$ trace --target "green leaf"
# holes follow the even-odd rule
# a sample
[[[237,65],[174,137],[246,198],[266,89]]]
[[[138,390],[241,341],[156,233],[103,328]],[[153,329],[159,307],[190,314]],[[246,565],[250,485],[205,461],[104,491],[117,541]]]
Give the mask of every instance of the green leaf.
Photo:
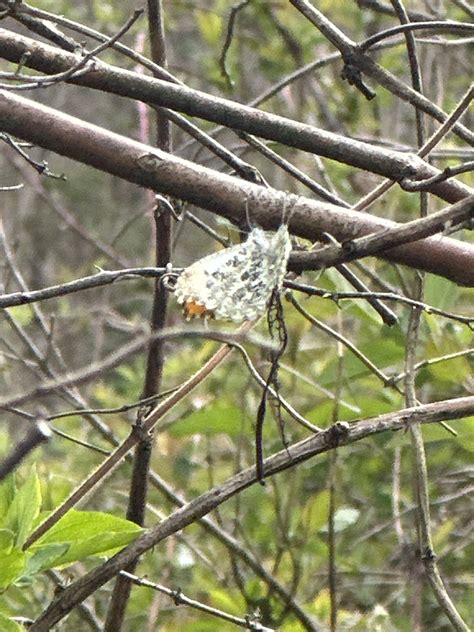
[[[204,40],[209,44],[213,46],[219,44],[222,31],[222,18],[216,13],[208,11],[196,11],[195,13],[198,26]]]
[[[5,526],[11,529],[16,535],[15,545],[19,548],[21,548],[31,530],[33,522],[39,514],[41,503],[41,498],[40,485],[35,466],[33,466],[30,474],[18,491],[16,493],[6,515]]]
[[[450,309],[455,304],[459,294],[459,290],[456,284],[442,277],[430,274],[427,274],[425,279],[424,300],[428,305],[432,305],[441,309]]]
[[[34,552],[27,560],[24,576],[28,577],[40,572],[54,567],[58,565],[58,559],[65,554],[70,547],[69,543],[54,543],[43,546]]]
[[[423,438],[425,442],[451,442],[455,441],[461,448],[469,451],[474,452],[474,416],[470,416],[456,421],[455,423],[451,422],[446,422],[457,432],[457,436],[454,436],[439,423],[424,425],[422,428]]]
[[[14,545],[15,538],[15,534],[12,530],[8,529],[0,529],[0,559],[2,559],[4,554],[10,553]]]
[[[4,632],[24,632],[25,628],[21,625],[7,616],[0,612],[0,629]]]
[[[330,611],[330,597],[328,589],[323,589],[316,597],[313,601],[310,607],[312,612],[314,612],[318,618],[322,621],[328,620]]]
[[[130,521],[101,512],[81,512],[71,509],[67,514],[31,547],[31,551],[37,551],[45,545],[62,543],[69,545],[67,550],[55,562],[55,567],[67,565],[90,556],[110,554],[116,550],[125,546],[135,539],[144,529]]]
[[[0,567],[0,589],[5,589],[22,576],[25,565],[26,556],[24,552],[14,548],[9,554],[2,555]]]
[[[213,607],[223,610],[228,613],[235,616],[242,616],[242,613],[246,611],[245,603],[241,595],[228,589],[217,589],[210,592],[210,599]]]
[[[19,305],[21,306],[16,306],[9,309],[11,316],[15,321],[19,325],[25,327],[31,323],[33,319],[33,313],[32,309],[30,305]]]
[[[211,435],[209,434],[225,433],[231,436],[238,436],[241,432],[242,412],[235,406],[225,404],[217,402],[214,404],[206,406],[198,411],[194,412],[172,427],[169,431],[170,435],[177,438],[189,436],[197,433]]]
[[[13,501],[15,494],[16,490],[15,483],[15,479],[14,474],[6,478],[0,485],[0,525],[4,525],[6,518],[8,510]]]
[[[309,532],[314,533],[326,526],[328,520],[329,498],[329,492],[324,490],[309,500],[305,505],[302,515],[302,522],[305,528],[309,529]]]

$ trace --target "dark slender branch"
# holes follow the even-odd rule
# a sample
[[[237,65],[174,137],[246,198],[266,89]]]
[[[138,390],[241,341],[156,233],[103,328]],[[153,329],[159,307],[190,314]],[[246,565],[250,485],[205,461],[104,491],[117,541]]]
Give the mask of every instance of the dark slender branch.
[[[463,173],[474,171],[474,161],[469,161],[456,166],[448,166],[440,173],[432,177],[425,180],[412,180],[408,178],[403,178],[399,183],[403,189],[410,192],[423,191],[427,191],[434,184]]]
[[[98,41],[107,42],[109,46],[152,72],[155,77],[178,84],[184,85],[180,80],[172,75],[165,67],[161,66],[119,42],[114,40],[91,28],[58,15],[30,7],[24,2],[14,6],[12,12],[12,17],[23,23],[23,20],[28,20],[37,24],[37,28],[31,28],[32,32],[42,33],[45,38],[58,45],[65,50],[72,52],[79,48],[79,44],[73,42],[74,46],[61,45],[53,35],[57,30],[49,28],[48,24],[55,22],[86,35]],[[258,176],[255,172],[255,168],[245,162],[181,115],[171,110],[154,106],[157,111],[171,121],[230,166],[242,177],[251,181],[258,181]],[[30,14],[43,18],[30,17]],[[46,29],[43,33],[43,25]]]
[[[40,616],[30,628],[31,632],[46,632],[99,587],[108,581],[132,561],[165,539],[208,513],[229,499],[256,482],[256,471],[254,466],[238,473],[219,486],[209,490],[172,514],[167,518],[148,530],[135,541],[106,562],[66,588]],[[338,446],[344,446],[383,432],[405,429],[407,423],[415,419],[420,423],[433,423],[445,420],[459,419],[474,413],[474,396],[422,405],[350,424],[338,424],[319,434],[292,445],[265,460],[264,464],[267,477],[290,468],[317,455],[331,450]]]
[[[360,50],[367,51],[370,47],[388,37],[417,30],[433,30],[438,33],[448,33],[460,31],[474,31],[474,24],[451,21],[427,21],[425,22],[412,22],[395,26],[380,32],[368,38],[359,44]]]
[[[256,168],[243,160],[209,135],[205,133],[198,127],[183,116],[172,110],[154,106],[154,109],[162,114],[186,133],[219,158],[232,169],[242,178],[257,183],[261,181],[262,177]]]
[[[306,293],[311,296],[318,296],[322,298],[333,300],[337,303],[341,300],[348,299],[352,300],[358,298],[367,298],[374,296],[382,300],[393,301],[403,303],[407,305],[419,307],[428,313],[436,314],[462,323],[474,330],[474,316],[470,317],[452,313],[398,294],[390,292],[331,292],[325,289],[313,287],[309,285],[287,280],[284,283],[284,287]]]
[[[126,515],[127,519],[141,526],[144,526],[148,481],[153,443],[152,433],[143,433],[135,449]],[[164,198],[156,195],[156,205],[153,212],[155,235],[154,243],[155,251],[155,266],[164,268],[170,263],[172,254],[172,216],[169,209],[170,203]],[[161,67],[166,67],[167,61],[164,28],[163,9],[161,0],[147,0],[148,33],[150,41],[151,55],[153,62]],[[149,398],[160,391],[164,364],[164,338],[158,337],[151,340],[148,347],[144,383],[141,398]],[[116,632],[122,628],[131,591],[132,585],[124,576],[119,576],[116,581],[109,604],[104,628],[104,632]],[[152,332],[163,333],[166,323],[169,293],[159,277],[154,284],[153,301],[150,326]],[[156,109],[156,146],[161,150],[168,152],[172,151],[171,126],[169,120],[161,109]],[[144,417],[144,409],[137,410],[136,425],[139,427]],[[127,572],[134,573],[138,559],[126,567]]]
[[[394,385],[393,381],[386,375],[364,354],[347,338],[310,314],[307,310],[305,310],[297,300],[289,292],[286,297],[299,313],[314,326],[337,340],[354,354],[386,387]],[[396,390],[401,393],[397,386]]]
[[[251,551],[251,547],[241,545],[238,540],[224,529],[208,516],[203,516],[197,521],[201,526],[228,549],[231,555],[236,557],[255,573],[268,587],[271,592],[278,596],[307,632],[323,632],[322,628],[296,600],[294,594],[281,584],[277,579],[257,558]],[[187,506],[188,502],[183,496],[178,494],[166,481],[152,471],[150,475],[151,482],[170,502],[179,507]]]
[[[250,135],[242,132],[238,134],[244,141],[287,173],[310,189],[314,193],[323,200],[346,208],[350,208],[349,204],[339,197],[319,184],[304,172],[296,167],[274,151],[264,143]]]
[[[62,296],[81,291],[114,283],[119,280],[123,281],[141,278],[155,278],[160,277],[168,270],[165,268],[145,267],[143,268],[132,268],[110,271],[101,271],[96,274],[71,281],[37,290],[21,291],[8,294],[0,295],[0,309],[15,306],[29,304]],[[176,272],[181,271],[177,268]]]
[[[46,532],[53,525],[72,507],[88,493],[114,469],[137,443],[143,435],[152,432],[158,421],[214,371],[217,366],[224,361],[234,348],[228,344],[224,344],[219,349],[203,366],[173,393],[156,407],[141,421],[140,425],[132,428],[128,437],[118,445],[112,454],[85,480],[71,493],[69,497],[44,520],[30,535],[23,547],[28,547]],[[235,336],[240,337],[250,330],[252,325],[244,322]]]
[[[51,435],[51,431],[46,423],[42,420],[38,420],[29,426],[26,435],[11,451],[0,463],[0,482],[18,467],[19,464],[25,459],[27,455],[39,445],[49,439]]]
[[[8,134],[0,133],[0,139],[8,145],[28,163],[29,165],[33,167],[38,174],[53,178],[55,179],[66,180],[64,174],[55,174],[50,171],[46,161],[38,162],[31,158],[22,148],[19,143],[15,142]]]
[[[408,222],[402,226],[377,233],[346,242],[339,246],[327,246],[317,250],[293,253],[290,258],[290,268],[300,270],[309,269],[313,262],[316,263],[316,269],[329,265],[334,265],[342,262],[349,261],[377,253],[412,242],[416,241],[457,226],[461,226],[466,222],[469,226],[474,214],[474,195],[459,203],[426,217]]]
[[[60,217],[64,224],[95,249],[106,256],[110,260],[124,268],[130,267],[130,264],[124,256],[116,252],[112,246],[102,241],[97,235],[93,235],[81,222],[67,206],[64,202],[57,189],[53,192],[46,188],[38,175],[32,172],[19,157],[13,154],[10,157],[7,152],[6,158],[20,174],[22,178],[48,206]]]
[[[379,0],[356,0],[358,6],[362,9],[367,9],[378,12],[384,14],[393,16],[395,12],[393,8],[390,4],[383,2]],[[411,22],[428,21],[434,18],[428,14],[420,12],[415,10],[409,10],[408,13]]]
[[[229,88],[233,87],[234,83],[231,78],[226,66],[226,59],[228,51],[232,42],[235,24],[238,12],[243,9],[249,4],[250,0],[242,0],[238,4],[234,5],[231,9],[226,31],[226,35],[222,51],[219,60],[219,65],[221,69],[221,73],[227,83]]]
[[[55,14],[29,5],[25,2],[14,3],[12,10],[13,18],[18,19],[18,16],[28,15],[46,22],[56,24],[91,38],[96,41],[102,42],[106,42],[111,39],[104,34],[91,28],[85,24],[74,21],[62,15]],[[110,47],[118,51],[122,54],[151,71],[155,75],[165,80],[184,85],[179,79],[175,77],[165,69],[156,64],[150,59],[132,49],[117,41],[110,42]],[[5,5],[5,0],[0,0],[0,6]],[[68,47],[61,47],[68,51]]]
[[[74,39],[67,36],[51,23],[46,22],[21,12],[23,2],[13,3],[9,3],[8,15],[23,25],[29,30],[52,42],[59,47],[70,52],[75,52],[80,46]],[[6,6],[8,2],[0,2],[0,6]]]
[[[109,48],[112,44],[120,39],[143,14],[143,9],[139,9],[134,11],[133,15],[129,18],[123,27],[115,34],[86,54],[70,68],[64,71],[51,76],[39,77],[35,77],[33,81],[27,76],[22,78],[32,82],[18,86],[1,86],[6,89],[27,90],[41,87],[44,88],[62,82],[66,82],[76,76],[80,73],[87,72],[92,69],[87,67],[90,62],[100,53]],[[20,78],[18,73],[12,73],[12,79]]]
[[[20,405],[29,400],[49,394],[67,386],[76,385],[91,381],[103,373],[119,366],[147,347],[151,339],[158,338],[170,340],[200,337],[222,342],[230,345],[234,342],[242,342],[242,336],[237,333],[212,331],[204,329],[175,328],[159,331],[149,335],[139,337],[133,342],[110,354],[103,360],[63,376],[45,382],[26,392],[0,399],[0,409]]]
[[[417,156],[424,157],[429,155],[432,150],[449,132],[454,124],[468,109],[474,94],[474,86],[470,86],[459,102],[443,123],[422,146],[417,151]],[[364,210],[388,190],[394,186],[394,182],[387,181],[380,183],[376,188],[354,205],[354,210]]]

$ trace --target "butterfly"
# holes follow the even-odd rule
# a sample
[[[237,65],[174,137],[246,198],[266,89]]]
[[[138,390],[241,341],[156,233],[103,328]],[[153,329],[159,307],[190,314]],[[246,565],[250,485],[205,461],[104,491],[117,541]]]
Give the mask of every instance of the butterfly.
[[[233,321],[237,323],[256,319],[266,312],[273,290],[281,288],[283,281],[291,248],[290,236],[286,225],[281,225],[277,232],[273,233],[266,232],[258,227],[252,229],[246,241],[200,259],[185,269],[177,279],[174,292],[178,303],[182,304],[187,319],[199,317]]]

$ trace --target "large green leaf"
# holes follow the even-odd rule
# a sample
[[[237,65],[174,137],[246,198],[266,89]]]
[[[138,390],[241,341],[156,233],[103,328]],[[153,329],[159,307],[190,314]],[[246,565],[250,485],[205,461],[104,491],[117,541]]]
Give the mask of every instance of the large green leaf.
[[[83,512],[71,510],[62,518],[43,536],[29,550],[36,552],[46,545],[57,544],[68,544],[67,550],[55,560],[55,566],[63,566],[90,556],[109,554],[133,541],[144,529],[130,521],[101,512]]]

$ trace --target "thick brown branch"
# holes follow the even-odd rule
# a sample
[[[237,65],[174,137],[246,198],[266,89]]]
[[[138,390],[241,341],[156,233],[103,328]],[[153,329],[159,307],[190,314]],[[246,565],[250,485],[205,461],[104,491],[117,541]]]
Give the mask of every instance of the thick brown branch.
[[[266,229],[275,229],[281,222],[284,200],[281,192],[211,170],[95,126],[19,96],[0,91],[0,129],[26,140],[134,183],[193,203],[238,223],[246,219],[249,210],[253,219]],[[327,203],[317,202],[308,198],[292,196],[292,210],[291,229],[294,234],[315,241],[324,232],[330,233],[340,242],[350,240],[364,235],[398,227],[397,223]],[[474,285],[474,245],[438,236],[383,252],[383,258],[443,276],[461,285]],[[469,187],[464,187],[463,198],[473,194]]]
[[[414,176],[418,179],[426,179],[435,175],[439,172],[417,156],[391,150],[354,140],[302,123],[240,104],[179,85],[138,74],[96,61],[95,66],[86,72],[69,80],[70,82],[169,108],[244,132],[333,159],[398,181],[403,177]],[[22,63],[26,66],[47,74],[64,72],[76,66],[78,62],[77,56],[0,28],[0,56],[15,63]],[[430,191],[451,203],[458,201],[467,195],[467,188],[455,180],[434,184]]]

